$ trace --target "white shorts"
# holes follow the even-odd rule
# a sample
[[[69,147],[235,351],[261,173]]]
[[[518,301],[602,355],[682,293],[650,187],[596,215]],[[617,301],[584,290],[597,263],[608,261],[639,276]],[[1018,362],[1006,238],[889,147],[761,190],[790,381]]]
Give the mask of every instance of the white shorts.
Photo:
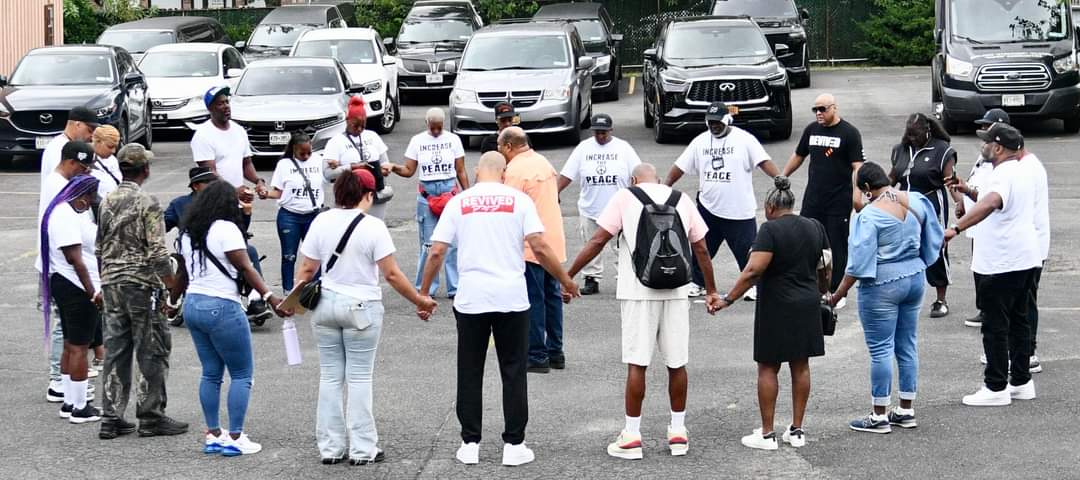
[[[683,298],[672,300],[620,300],[622,331],[622,359],[624,363],[642,366],[649,366],[654,349],[658,348],[668,368],[677,368],[685,366],[688,362],[689,338],[689,299]]]

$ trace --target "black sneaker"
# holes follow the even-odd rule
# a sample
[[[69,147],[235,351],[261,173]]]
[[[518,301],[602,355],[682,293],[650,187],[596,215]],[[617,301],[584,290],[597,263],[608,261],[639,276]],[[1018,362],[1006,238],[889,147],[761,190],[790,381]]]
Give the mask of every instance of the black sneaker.
[[[182,326],[184,322],[182,313],[178,312],[175,317],[169,319],[169,325],[174,327],[178,327]]]
[[[566,368],[566,363],[564,355],[557,355],[559,356],[554,356],[549,359],[549,365],[551,369],[556,369],[561,370]]]
[[[69,419],[74,409],[72,404],[63,403],[59,412],[59,417],[63,419]]]
[[[597,280],[591,277],[585,277],[584,286],[580,290],[580,295],[593,295],[599,293],[599,284]]]
[[[180,422],[163,415],[156,423],[146,423],[140,422],[138,429],[138,435],[141,437],[164,436],[170,436],[183,434],[188,431],[188,424],[184,422]]]
[[[984,316],[981,310],[978,314],[973,317],[969,318],[964,321],[964,325],[969,327],[980,328],[982,325]]]
[[[527,368],[527,373],[549,373],[551,368],[550,362],[546,361],[541,363],[534,363],[530,362]]]
[[[882,434],[887,434],[891,432],[891,426],[886,415],[879,416],[873,414],[851,421],[849,424],[850,429],[857,431]]]
[[[321,458],[321,463],[324,465],[335,465],[344,461],[347,457],[344,456],[340,457],[329,457]]]
[[[385,455],[383,451],[379,450],[374,458],[375,459],[350,459],[349,461],[350,465],[355,466],[361,466],[371,464],[380,463],[385,460]]]
[[[247,314],[250,323],[257,327],[260,327],[264,325],[266,321],[272,317],[273,313],[262,299],[251,301],[247,310]]]
[[[50,387],[47,390],[46,398],[47,402],[52,403],[60,403],[64,401],[64,392],[55,390]]]
[[[893,409],[888,412],[888,420],[891,425],[903,428],[913,428],[917,427],[915,416],[912,414],[901,414],[898,409]]]
[[[108,440],[117,438],[118,436],[130,434],[136,432],[136,425],[121,418],[114,419],[106,419],[102,421],[99,433],[99,439]]]
[[[949,314],[949,310],[948,305],[946,301],[935,301],[932,305],[930,317],[933,318],[943,318]]]
[[[100,411],[89,403],[82,409],[73,409],[69,418],[68,421],[73,424],[81,424],[100,421],[101,420]]]

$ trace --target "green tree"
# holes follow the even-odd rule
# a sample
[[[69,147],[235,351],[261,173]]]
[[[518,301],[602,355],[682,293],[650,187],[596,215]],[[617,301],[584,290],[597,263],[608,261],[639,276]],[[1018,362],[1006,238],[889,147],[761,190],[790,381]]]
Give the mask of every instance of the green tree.
[[[102,22],[95,8],[89,0],[64,0],[64,8],[63,12],[64,22],[64,44],[72,44],[93,43],[100,34],[107,27]]]
[[[858,23],[858,27],[864,35],[864,39],[856,43],[857,50],[871,62],[880,65],[928,65],[935,52],[933,33],[935,25],[934,17],[934,0],[873,0],[876,12],[866,21]]]

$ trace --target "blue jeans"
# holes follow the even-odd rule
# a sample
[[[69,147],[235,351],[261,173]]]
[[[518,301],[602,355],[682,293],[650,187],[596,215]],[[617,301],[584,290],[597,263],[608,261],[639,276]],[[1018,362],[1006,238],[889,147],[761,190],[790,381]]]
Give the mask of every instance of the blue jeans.
[[[421,247],[414,287],[419,290],[422,282],[423,272],[427,259],[429,250],[432,244],[430,239],[433,233],[438,220],[431,211],[427,201],[423,196],[418,194],[417,201],[416,217],[418,224],[419,242]],[[456,246],[451,244],[447,253],[444,265],[444,269],[447,286],[447,294],[451,297],[456,295],[457,291],[458,278]],[[456,180],[422,182],[425,191],[430,195],[437,195],[454,190]],[[431,297],[437,293],[439,285],[439,276],[436,275],[428,293]]]
[[[871,360],[871,390],[874,406],[888,406],[890,402],[894,356],[899,372],[899,399],[913,401],[916,397],[918,372],[917,333],[918,318],[922,305],[925,286],[925,272],[921,273],[879,285],[858,287],[858,310]]]
[[[301,242],[305,237],[312,222],[319,213],[318,211],[306,214],[297,214],[283,208],[279,208],[276,221],[277,230],[281,251],[281,267],[282,283],[284,290],[291,291],[293,287],[294,267]]]
[[[561,292],[561,287],[558,281],[538,264],[526,262],[526,270],[525,274],[530,304],[529,316],[530,320],[529,335],[529,364],[543,364],[553,358],[563,357],[563,306]]]
[[[375,358],[383,321],[384,307],[380,301],[361,302],[354,298],[324,289],[318,306],[312,316],[313,331],[318,344],[320,368],[320,378],[317,414],[316,438],[322,458],[344,458],[347,438],[350,459],[373,459],[378,451],[376,447],[378,436],[372,410],[372,383]],[[343,410],[343,383],[347,383],[348,413]]]
[[[183,307],[183,314],[202,366],[202,372],[199,388],[199,398],[208,430],[220,429],[219,414],[221,385],[225,369],[229,371],[230,383],[227,401],[229,433],[242,433],[252,385],[253,359],[250,328],[246,315],[240,304],[234,301],[198,294],[187,294]]]

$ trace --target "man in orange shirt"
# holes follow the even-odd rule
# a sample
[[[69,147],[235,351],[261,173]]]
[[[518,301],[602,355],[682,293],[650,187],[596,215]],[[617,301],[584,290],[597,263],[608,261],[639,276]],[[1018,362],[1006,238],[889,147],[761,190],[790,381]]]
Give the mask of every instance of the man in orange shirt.
[[[520,127],[509,127],[499,134],[497,148],[507,159],[504,184],[519,190],[529,196],[535,204],[545,231],[543,235],[546,242],[552,249],[560,263],[566,261],[565,240],[562,215],[558,200],[558,173],[546,158],[531,149],[526,133]],[[552,369],[565,369],[565,356],[563,350],[563,318],[561,286],[556,278],[543,269],[527,244],[525,249],[526,270],[525,274],[530,304],[529,355],[528,371],[532,373],[547,373]]]

